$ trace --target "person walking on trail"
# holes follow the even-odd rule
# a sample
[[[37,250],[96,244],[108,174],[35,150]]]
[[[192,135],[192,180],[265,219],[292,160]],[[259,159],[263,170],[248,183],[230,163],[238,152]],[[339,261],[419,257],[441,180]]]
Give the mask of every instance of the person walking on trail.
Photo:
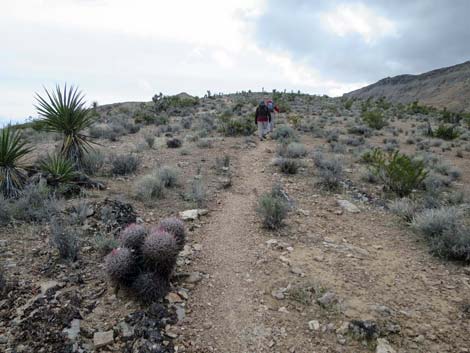
[[[268,126],[268,132],[272,133],[274,128],[275,118],[275,114],[278,113],[279,113],[279,109],[277,105],[274,104],[273,100],[268,100],[267,103],[268,111],[270,112],[271,116]]]
[[[268,124],[271,119],[271,114],[268,109],[266,105],[264,100],[262,100],[257,108],[255,114],[255,123],[257,124],[258,128],[258,133],[260,140],[260,141],[264,140],[268,129]]]

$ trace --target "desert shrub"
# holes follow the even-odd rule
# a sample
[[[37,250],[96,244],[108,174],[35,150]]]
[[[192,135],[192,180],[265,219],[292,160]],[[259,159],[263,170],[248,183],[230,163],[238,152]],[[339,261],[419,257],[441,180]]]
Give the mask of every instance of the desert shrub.
[[[372,131],[368,126],[362,125],[357,125],[353,126],[348,129],[348,133],[356,135],[360,135],[365,137],[369,137],[372,135]]]
[[[44,183],[37,184],[31,184],[25,187],[19,196],[12,205],[12,215],[15,219],[27,222],[43,222],[49,220],[60,211],[61,206],[59,202]]]
[[[113,132],[113,131],[108,125],[104,124],[96,124],[92,126],[91,126],[88,131],[89,136],[96,139],[101,138],[109,138]]]
[[[157,173],[162,185],[169,188],[174,187],[178,185],[178,171],[172,167],[166,166],[165,166],[158,168]]]
[[[339,189],[341,185],[343,170],[341,162],[337,159],[325,159],[321,153],[318,152],[313,155],[314,164],[317,169],[316,173],[320,180],[319,185],[330,191],[333,191]]]
[[[180,139],[176,138],[172,138],[168,140],[167,141],[166,143],[168,148],[178,148],[182,146],[182,141]]]
[[[226,115],[222,114],[224,115],[219,116],[219,120],[220,130],[224,136],[248,136],[252,134],[257,129],[253,122],[252,118],[248,116],[242,117],[235,117],[231,115]]]
[[[386,126],[388,124],[387,123],[383,115],[380,111],[367,111],[362,114],[362,119],[367,125],[368,126],[373,129],[379,130]]]
[[[71,225],[67,222],[63,220],[54,219],[51,223],[51,234],[52,232],[51,241],[52,245],[56,247],[59,253],[60,258],[67,260],[73,261],[77,261],[80,248],[80,236],[79,229]]]
[[[183,117],[180,122],[183,129],[190,129],[193,121],[191,117]]]
[[[462,211],[454,207],[441,207],[443,208],[425,210],[414,218],[412,224],[413,229],[424,236],[430,244],[431,252],[435,255],[443,258],[468,262],[470,261],[470,229],[464,223],[464,216]]]
[[[291,174],[289,175],[297,174],[299,168],[300,168],[301,164],[297,160],[289,158],[280,157],[275,160],[274,164],[279,167],[280,171],[285,174]]]
[[[372,171],[389,190],[401,197],[409,195],[413,190],[421,186],[427,175],[423,162],[414,160],[407,156],[396,151],[390,154],[386,154],[382,151],[376,148],[372,153],[370,166]]]
[[[194,179],[191,184],[191,189],[189,195],[189,200],[195,203],[197,207],[202,207],[205,205],[207,197],[206,187],[201,179]]]
[[[455,232],[461,226],[462,216],[461,211],[454,207],[443,207],[438,209],[426,209],[414,217],[411,225],[414,230],[422,234],[428,239],[443,235],[445,231]]]
[[[82,163],[82,168],[84,172],[88,175],[92,176],[95,175],[99,175],[105,164],[106,158],[104,154],[101,151],[97,150],[93,150],[95,151],[91,151],[84,156]]]
[[[111,165],[111,171],[113,175],[127,175],[135,172],[138,168],[140,161],[139,157],[133,154],[128,154],[124,155],[111,155],[110,159]]]
[[[156,171],[152,173],[144,176],[137,180],[134,185],[134,193],[136,198],[140,200],[145,202],[149,202],[153,200],[162,199],[164,196],[164,191],[165,187],[160,177]]]
[[[146,135],[144,138],[146,143],[147,143],[147,145],[150,149],[154,149],[153,148],[155,144],[155,136],[150,135]]]
[[[419,205],[414,201],[410,199],[406,198],[402,198],[394,200],[389,204],[389,208],[391,212],[395,214],[407,222],[412,222],[415,215],[419,209]]]
[[[360,136],[358,137],[348,137],[345,141],[346,144],[351,146],[356,147],[364,144],[365,142],[365,141],[364,137]]]
[[[455,129],[453,125],[448,125],[442,124],[444,125],[439,125],[437,130],[434,132],[434,136],[438,138],[440,138],[444,140],[453,140],[459,137],[459,134]]]
[[[295,140],[295,134],[294,130],[290,127],[286,125],[281,125],[276,128],[272,134],[272,137],[277,140]]]
[[[261,219],[264,227],[268,229],[278,229],[283,226],[285,217],[286,217],[289,209],[289,205],[286,200],[280,192],[275,187],[270,192],[263,194],[260,198],[258,203],[257,212]]]
[[[11,203],[2,196],[4,195],[0,195],[0,226],[3,226],[7,224],[11,221]]]
[[[339,130],[335,129],[333,130],[328,131],[327,136],[326,134],[326,139],[328,143],[337,142],[338,142],[340,137],[340,133]]]
[[[197,147],[202,148],[212,148],[213,146],[213,140],[208,138],[201,138],[197,143]]]
[[[307,155],[307,151],[305,146],[303,144],[296,142],[292,142],[287,145],[285,153],[285,157],[290,158],[301,158]]]
[[[105,256],[107,254],[111,251],[119,246],[119,242],[113,237],[105,236],[101,234],[97,234],[93,239],[93,243],[95,248],[101,256]]]

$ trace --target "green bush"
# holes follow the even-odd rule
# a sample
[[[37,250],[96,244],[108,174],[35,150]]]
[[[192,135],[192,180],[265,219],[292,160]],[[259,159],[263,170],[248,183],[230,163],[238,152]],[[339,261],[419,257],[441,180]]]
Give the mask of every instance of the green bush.
[[[281,172],[285,174],[289,174],[292,175],[297,173],[299,168],[301,167],[301,164],[297,160],[289,158],[280,157],[276,159],[275,164],[279,167]]]
[[[56,187],[60,184],[67,184],[72,183],[75,179],[77,175],[75,171],[75,167],[72,161],[63,157],[62,155],[48,155],[44,160],[40,162],[39,167],[42,172],[46,177],[48,185]]]
[[[438,128],[434,133],[434,137],[440,138],[444,140],[453,140],[459,137],[459,134],[455,129],[453,125],[447,125],[443,124],[438,127]]]
[[[370,156],[371,162],[370,166],[372,171],[386,187],[389,190],[401,197],[409,195],[413,190],[421,186],[427,174],[422,161],[413,160],[409,157],[396,151],[387,155],[381,149],[375,149]]]
[[[295,140],[295,134],[294,130],[290,127],[286,125],[281,125],[275,129],[272,135],[273,138],[277,140],[285,141],[290,140]]]
[[[242,117],[236,117],[229,115],[224,114],[219,117],[220,132],[226,136],[248,136],[252,134],[257,129],[252,118],[248,116]]]
[[[110,159],[111,161],[112,168],[111,170],[113,175],[127,175],[135,172],[139,166],[140,160],[138,157],[132,154],[128,154],[126,155],[112,155]]]
[[[386,126],[388,124],[387,123],[383,115],[380,111],[367,111],[362,114],[362,119],[369,127],[374,129],[379,130]]]
[[[289,209],[289,205],[282,192],[278,188],[274,187],[271,192],[263,194],[260,199],[258,204],[257,211],[262,221],[264,227],[268,229],[278,229],[283,226],[285,217],[286,217]]]

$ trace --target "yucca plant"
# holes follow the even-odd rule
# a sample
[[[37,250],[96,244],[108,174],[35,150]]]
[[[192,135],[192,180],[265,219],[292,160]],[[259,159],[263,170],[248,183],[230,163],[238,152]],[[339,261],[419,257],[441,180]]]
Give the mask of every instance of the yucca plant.
[[[5,198],[17,197],[24,186],[27,175],[21,164],[21,159],[32,151],[32,147],[28,147],[20,132],[10,127],[2,128],[0,135],[0,191]]]
[[[57,186],[62,183],[63,184],[67,184],[73,182],[73,181],[77,175],[75,170],[74,165],[70,160],[65,158],[61,155],[57,154],[58,155],[48,155],[44,160],[40,162],[39,166],[41,170],[46,176],[48,184],[53,186]]]
[[[82,132],[94,123],[95,118],[85,106],[84,96],[78,89],[73,86],[69,88],[65,84],[63,90],[57,84],[55,91],[50,92],[45,88],[46,98],[36,94],[37,106],[35,106],[39,114],[42,118],[37,123],[40,128],[45,131],[63,134],[64,138],[60,151],[61,155],[72,162],[77,169],[81,169],[81,164],[84,157],[92,148],[90,138]]]

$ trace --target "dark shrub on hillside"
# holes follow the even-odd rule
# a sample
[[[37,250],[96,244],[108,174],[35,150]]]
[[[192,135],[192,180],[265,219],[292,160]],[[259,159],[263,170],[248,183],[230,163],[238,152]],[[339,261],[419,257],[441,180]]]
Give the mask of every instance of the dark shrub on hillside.
[[[134,173],[138,168],[140,161],[139,157],[133,154],[128,154],[126,155],[112,155],[110,159],[111,164],[112,168],[111,171],[113,175],[126,175]]]
[[[423,182],[427,175],[423,161],[414,160],[407,156],[396,151],[387,155],[382,151],[378,149],[375,149],[370,156],[370,166],[371,170],[388,189],[401,197],[409,195],[413,190],[421,187]]]
[[[288,158],[280,157],[276,159],[275,163],[279,168],[281,172],[285,174],[289,174],[294,175],[292,174],[297,174],[298,170],[301,166],[300,162],[294,159]]]
[[[80,244],[79,240],[80,236],[79,229],[67,223],[67,221],[54,219],[51,224],[51,231],[52,235],[51,240],[52,245],[57,248],[59,252],[59,256],[63,259],[73,261],[77,261],[80,248]]]
[[[440,125],[436,131],[434,132],[434,136],[438,138],[440,138],[444,140],[453,140],[459,137],[459,134],[455,129],[453,125]]]
[[[364,125],[358,125],[351,127],[348,129],[348,133],[352,134],[359,135],[366,137],[370,137],[372,134],[372,130],[368,127]]]
[[[380,111],[367,111],[362,114],[362,119],[369,127],[374,129],[379,130],[386,126],[388,124],[387,123],[383,115]]]
[[[263,194],[260,198],[258,204],[257,211],[262,221],[264,227],[270,229],[278,229],[283,226],[285,217],[286,217],[289,209],[289,205],[283,194],[276,188],[274,187],[271,192]]]
[[[290,127],[286,125],[281,125],[275,129],[272,135],[273,138],[277,140],[295,140],[295,134],[294,130]]]
[[[242,117],[237,117],[230,115],[220,115],[219,120],[220,132],[226,136],[248,136],[252,134],[257,129],[253,121],[253,118],[248,116]]]
[[[168,140],[167,141],[166,143],[168,148],[178,148],[182,146],[182,141],[180,139],[176,138],[172,138]]]

